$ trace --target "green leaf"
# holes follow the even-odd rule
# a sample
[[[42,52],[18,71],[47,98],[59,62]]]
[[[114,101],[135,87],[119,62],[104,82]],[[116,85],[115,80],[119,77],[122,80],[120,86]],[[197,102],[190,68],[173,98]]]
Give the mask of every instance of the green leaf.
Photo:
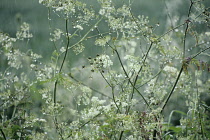
[[[12,132],[14,133],[18,132],[21,128],[19,125],[13,125],[12,128]]]
[[[182,128],[180,127],[170,126],[169,129],[176,133],[178,133],[182,131]]]
[[[181,111],[177,110],[173,110],[173,112],[172,110],[169,116],[168,125],[168,127],[171,122],[171,120],[173,113],[179,113],[177,114],[187,115],[187,114]],[[170,127],[169,126],[169,128],[170,128]]]

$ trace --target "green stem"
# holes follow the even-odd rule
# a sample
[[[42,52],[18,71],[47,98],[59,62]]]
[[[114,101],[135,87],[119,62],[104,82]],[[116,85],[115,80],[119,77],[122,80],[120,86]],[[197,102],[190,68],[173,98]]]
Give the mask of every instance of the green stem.
[[[0,129],[2,135],[4,139],[5,140],[7,140],[6,136],[2,129]]]
[[[142,63],[141,67],[140,67],[139,71],[138,71],[133,84],[132,86],[133,88],[130,99],[132,100],[134,95],[135,88],[139,75],[142,70],[144,65],[145,65],[146,60],[151,49],[153,44],[153,42],[151,42],[148,50],[147,51]],[[147,105],[148,106],[149,106],[148,102],[146,100],[143,96],[144,95],[140,94],[145,101],[145,102]],[[130,110],[131,106],[129,106],[126,112],[127,115]]]
[[[183,71],[183,64],[182,66],[179,73],[173,86],[164,104],[162,108],[161,109],[160,113],[162,113],[170,98],[173,93],[178,82]]]
[[[101,92],[85,84],[71,75],[71,74],[72,73],[68,74],[68,76],[78,83],[80,83],[80,84],[89,88],[93,91],[100,94],[105,97],[107,97],[107,98],[111,99],[113,98],[109,96],[104,93]]]

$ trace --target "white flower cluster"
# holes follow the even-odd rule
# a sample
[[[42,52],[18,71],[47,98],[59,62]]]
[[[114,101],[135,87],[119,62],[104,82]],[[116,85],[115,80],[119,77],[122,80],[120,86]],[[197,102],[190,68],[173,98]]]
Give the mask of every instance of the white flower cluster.
[[[105,16],[105,17],[109,17],[111,14],[111,12],[112,14],[115,10],[114,6],[110,5],[112,4],[112,0],[98,0],[99,2],[100,4],[101,2],[101,7],[99,11],[99,14]]]
[[[16,42],[16,39],[14,38],[9,37],[7,34],[0,32],[0,45],[1,45],[6,48],[6,49],[11,47],[14,42]]]
[[[123,126],[120,127],[120,130],[123,131],[130,130],[134,130],[135,128],[135,124],[132,117],[134,116],[131,115],[119,114],[118,113],[116,117],[118,117],[116,118],[122,121],[123,122]]]
[[[18,50],[14,50],[14,52],[12,53],[8,52],[10,53],[6,53],[8,62],[8,64],[12,67],[17,69],[22,68],[22,64],[21,59],[23,56],[23,54]]]
[[[105,65],[102,66],[105,68],[107,68],[113,65],[113,63],[108,55],[102,55],[98,58],[103,61],[101,62]]]
[[[116,30],[121,30],[123,33],[123,29],[124,25],[123,27],[124,22],[123,24],[124,20],[123,22],[124,19],[121,17],[117,18],[112,16],[109,16],[108,20],[110,28],[115,31]]]
[[[128,61],[128,68],[132,70],[137,71],[140,69],[141,65],[140,66],[141,62],[140,64],[141,60],[141,58],[133,56],[134,55],[127,55],[123,58]]]
[[[55,2],[52,0],[39,0],[39,3],[47,6],[48,7],[52,6]]]
[[[104,68],[108,68],[113,65],[113,63],[109,56],[107,55],[101,55],[97,57],[96,57],[94,61],[94,64],[97,66],[101,67],[102,66]]]
[[[36,73],[37,80],[42,81],[44,81],[48,79],[52,78],[53,72],[53,71],[52,67],[48,66],[45,65],[44,68],[42,68],[38,70],[35,71]],[[33,65],[31,65],[31,68],[33,68]]]
[[[104,104],[106,101],[107,100],[99,100],[99,98],[94,96],[93,96],[91,100],[92,104],[94,104],[96,106]]]
[[[85,86],[81,86],[80,89],[81,89],[83,93],[91,93],[92,91],[89,87]]]
[[[46,120],[44,119],[36,118],[32,120],[33,123],[38,122],[46,122]]]
[[[77,25],[73,27],[81,30],[83,30],[83,27],[81,25]]]
[[[88,24],[90,19],[91,21],[95,16],[95,11],[93,9],[83,8],[82,13],[83,11],[83,15],[79,15],[78,17],[78,21],[79,23],[83,23]]]
[[[83,110],[82,113],[83,119],[87,119],[87,120],[97,115],[102,111],[103,111],[104,106],[102,105],[107,101],[105,100],[101,100],[97,97],[93,96],[91,99],[91,103],[92,107],[88,109]]]
[[[176,68],[175,67],[167,66],[169,65],[165,66],[163,70],[166,72],[173,73],[177,73],[178,72]]]
[[[54,9],[55,12],[62,17],[68,18],[71,17],[72,19],[72,24],[73,28],[76,28],[80,30],[83,30],[83,26],[84,24],[88,24],[89,26],[89,21],[95,18],[95,13],[94,8],[86,8],[86,4],[83,2],[75,0],[39,0],[39,2],[47,7]]]
[[[77,55],[83,52],[85,48],[85,46],[81,43],[79,43],[79,44],[73,47],[73,50],[76,55]]]
[[[33,35],[29,32],[30,28],[29,24],[25,22],[20,26],[20,30],[18,31],[17,31],[16,35],[17,39],[24,40],[22,39],[28,38],[28,39],[33,37]]]
[[[92,95],[92,91],[89,87],[81,85],[82,86],[79,86],[81,91],[83,92],[78,96],[77,97],[77,102],[76,100],[77,104],[78,105],[82,105],[80,104],[88,105],[92,102],[91,101],[90,99]]]
[[[103,46],[107,45],[105,44],[108,43],[108,41],[112,38],[109,36],[105,36],[105,37],[97,39],[95,42],[95,45]]]
[[[123,15],[123,16],[127,16],[130,15],[129,7],[127,5],[123,5],[123,6],[117,9],[117,13],[119,13]]]
[[[63,36],[63,31],[60,29],[55,29],[53,33],[51,33],[49,34],[53,37],[50,38],[50,41],[56,41],[60,39],[61,37],[62,34]]]
[[[67,50],[66,49],[65,47],[61,47],[60,50],[61,53],[63,53]]]
[[[98,0],[101,5],[101,7],[99,11],[99,14],[106,17],[107,18],[106,20],[110,29],[114,31],[120,31],[124,38],[125,37],[133,37],[140,33],[142,33],[151,32],[151,31],[147,26],[148,22],[148,18],[143,16],[137,16],[139,17],[134,19],[131,15],[131,13],[128,5],[124,5],[118,8],[112,5],[112,1],[110,0]]]
[[[38,90],[39,94],[41,94],[43,100],[44,100],[46,104],[50,104],[52,101],[51,93],[49,92],[51,92],[50,89],[44,88],[46,89],[42,89]]]
[[[30,56],[33,60],[38,60],[36,59],[42,58],[42,56],[31,51]]]
[[[60,6],[56,7],[56,11],[64,11],[70,13],[75,13],[76,10],[75,9],[74,3],[73,2],[69,2],[63,3],[65,2],[59,2],[60,4]],[[61,3],[62,3],[62,4],[61,5]]]

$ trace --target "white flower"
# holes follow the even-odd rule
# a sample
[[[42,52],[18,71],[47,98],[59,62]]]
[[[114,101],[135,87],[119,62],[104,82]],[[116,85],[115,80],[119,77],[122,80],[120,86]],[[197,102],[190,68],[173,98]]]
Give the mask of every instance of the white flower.
[[[82,86],[81,88],[82,92],[87,93],[91,93],[92,91],[90,88],[86,86]]]
[[[100,38],[95,41],[95,45],[103,46],[107,44],[106,43],[112,38],[109,36],[109,35],[102,38]]]
[[[104,10],[106,9],[100,9],[99,13],[100,15],[104,15],[106,11]]]
[[[17,82],[19,79],[16,75],[14,78],[14,82]]]
[[[210,36],[210,32],[206,32],[204,33],[208,36]]]
[[[45,0],[39,0],[39,3],[41,3]]]
[[[96,96],[92,97],[91,101],[93,102],[97,102],[99,100],[98,97],[94,97]]]
[[[94,97],[96,96],[92,97],[91,102],[96,104],[100,104],[100,105],[106,102],[105,100],[99,100],[98,97]]]
[[[79,28],[77,29],[83,30],[83,27],[81,25],[77,25],[73,28]]]
[[[66,51],[65,47],[61,47],[60,52],[63,53]]]
[[[20,27],[20,29],[21,30],[17,31],[16,35],[17,39],[23,40],[25,38],[31,38],[34,36],[30,33],[29,32],[30,27],[28,23],[24,22]]]
[[[43,93],[42,95],[42,99],[47,99],[48,98],[48,94],[47,93]]]
[[[30,67],[33,68],[37,65],[31,64]]]
[[[138,102],[138,100],[134,99],[132,99],[131,102],[132,105],[136,105]]]
[[[75,53],[77,55],[83,52],[85,48],[85,46],[81,43],[80,43],[72,48],[74,49],[73,50]]]
[[[166,72],[175,73],[177,72],[177,69],[173,67],[169,66],[165,66],[163,70]]]
[[[125,102],[121,102],[122,107],[125,107],[129,105]]]
[[[44,119],[36,118],[31,121],[33,122],[46,122],[46,120]]]
[[[56,7],[56,11],[60,11],[64,10],[64,7],[62,6],[57,8]]]
[[[63,31],[59,29],[55,29],[53,33],[51,33],[52,38],[50,38],[50,41],[56,41],[60,39],[62,34],[63,34]]]
[[[113,63],[108,55],[101,55],[100,57],[99,55],[99,60],[101,60],[103,64],[103,67],[106,68],[107,68],[113,65]]]
[[[107,105],[103,107],[103,111],[107,113],[108,112],[112,109],[112,104],[108,104],[110,105]],[[113,104],[114,104],[114,103],[113,102]]]

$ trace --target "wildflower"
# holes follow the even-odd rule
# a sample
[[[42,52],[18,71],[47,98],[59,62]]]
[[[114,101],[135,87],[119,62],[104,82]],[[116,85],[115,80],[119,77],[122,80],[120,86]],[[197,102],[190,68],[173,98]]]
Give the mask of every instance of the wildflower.
[[[50,41],[56,41],[60,39],[62,34],[63,34],[63,31],[59,29],[55,29],[53,33],[51,33],[52,38],[50,38]]]
[[[16,34],[17,39],[23,40],[23,39],[27,38],[31,38],[34,36],[30,33],[29,32],[30,27],[28,23],[24,22],[20,27],[20,29]]]
[[[83,52],[85,48],[85,46],[81,43],[79,43],[79,44],[73,47],[73,50],[76,55],[77,55]]]
[[[83,27],[81,25],[78,25],[74,26],[74,28],[79,28],[77,29],[83,30]]]
[[[107,68],[113,65],[113,63],[108,55],[100,55],[102,56],[98,57],[99,62],[101,59],[101,63],[102,63],[104,68]]]
[[[95,42],[95,45],[103,46],[107,44],[106,43],[112,38],[109,36],[105,36],[105,37],[97,39]]]
[[[175,73],[177,72],[177,69],[173,67],[169,66],[165,66],[163,70],[166,72]]]

